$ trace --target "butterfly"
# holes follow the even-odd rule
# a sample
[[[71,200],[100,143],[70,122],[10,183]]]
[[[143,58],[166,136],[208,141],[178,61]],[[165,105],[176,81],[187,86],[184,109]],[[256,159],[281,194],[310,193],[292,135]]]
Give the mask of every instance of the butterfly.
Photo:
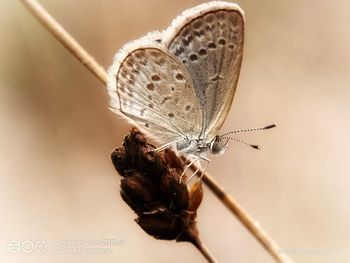
[[[177,151],[193,159],[185,170],[194,163],[198,163],[198,169],[191,177],[196,173],[201,165],[199,160],[206,160],[205,170],[210,160],[206,157],[206,153],[222,154],[227,147],[230,139],[246,143],[238,139],[229,137],[230,134],[245,131],[268,129],[275,125],[252,129],[237,130],[218,136],[219,131],[228,115],[236,90],[242,61],[244,38],[244,11],[236,4],[218,1],[214,1],[200,5],[185,11],[172,22],[171,26],[162,32],[152,32],[141,38],[125,45],[116,55],[108,72],[108,82],[107,87],[110,98],[111,110],[123,116],[151,137],[164,144],[158,150],[173,146]],[[257,144],[251,147],[258,148]]]

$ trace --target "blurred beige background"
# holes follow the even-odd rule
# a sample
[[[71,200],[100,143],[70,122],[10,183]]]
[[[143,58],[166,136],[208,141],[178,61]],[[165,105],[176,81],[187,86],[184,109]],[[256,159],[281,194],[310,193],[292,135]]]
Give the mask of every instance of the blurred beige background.
[[[108,97],[103,85],[83,67],[16,1],[1,0],[0,5],[1,51],[0,76],[0,212],[0,261],[6,262],[205,262],[200,254],[188,244],[155,240],[144,233],[133,220],[136,216],[119,197],[119,177],[108,158],[111,150],[122,142],[123,137],[128,131],[128,125],[108,110]],[[243,145],[233,143],[225,155],[212,161],[209,167],[211,173],[266,229],[296,262],[349,262],[350,221],[350,146],[350,87],[350,2],[345,0],[295,1],[268,0],[264,1],[240,0],[240,4],[246,15],[246,41],[242,72],[233,106],[223,131],[258,126],[276,122],[279,128],[265,132],[241,135],[245,140],[262,145],[262,151],[255,151]],[[41,0],[43,6],[107,69],[116,51],[126,42],[135,39],[149,31],[166,28],[177,14],[203,1],[166,1],[162,0],[136,1],[109,0],[97,1]],[[205,197],[199,212],[198,221],[203,240],[220,262],[274,262],[258,243],[206,188]],[[119,240],[117,245],[107,246],[111,250],[109,255],[57,253],[56,240],[100,240],[105,239]],[[17,240],[28,252],[30,243],[43,239],[48,245],[48,251],[42,254],[9,251],[8,245]]]

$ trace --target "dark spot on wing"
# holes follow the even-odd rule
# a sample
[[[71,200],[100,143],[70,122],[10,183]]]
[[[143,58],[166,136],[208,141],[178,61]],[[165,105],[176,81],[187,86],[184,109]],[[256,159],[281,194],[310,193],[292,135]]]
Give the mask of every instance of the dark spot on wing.
[[[184,80],[184,76],[180,73],[177,73],[175,77],[177,80]]]
[[[146,86],[149,91],[150,89],[152,92],[155,88],[154,84],[152,83],[148,83]]]
[[[207,54],[207,50],[203,48],[199,50],[199,55],[203,56]]]
[[[193,61],[194,61],[198,60],[198,56],[195,54],[191,54],[190,56],[190,60]]]
[[[177,48],[174,53],[177,57],[178,56],[184,52],[184,48],[182,46],[178,48]]]
[[[220,39],[219,39],[218,43],[223,46],[226,44],[226,40],[222,38]]]
[[[203,29],[199,31],[194,31],[194,35],[197,37],[200,37],[204,35],[205,33]]]
[[[213,49],[215,49],[217,47],[216,44],[211,42],[211,43],[208,44],[208,48]]]
[[[159,81],[160,79],[159,75],[155,74],[153,75],[152,75],[151,79],[154,81]]]
[[[183,39],[183,42],[184,46],[189,46],[189,45],[192,41],[193,40],[193,36],[191,34],[190,37],[189,35],[187,39]]]

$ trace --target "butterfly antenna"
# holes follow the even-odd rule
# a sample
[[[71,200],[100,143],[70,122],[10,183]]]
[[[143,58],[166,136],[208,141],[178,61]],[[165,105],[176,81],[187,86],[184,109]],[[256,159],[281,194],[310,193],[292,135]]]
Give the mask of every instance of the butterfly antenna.
[[[232,137],[220,137],[220,138],[229,140],[233,140],[244,144],[249,146],[255,149],[258,149],[259,151],[260,147],[259,145],[251,144],[248,143],[239,139]]]
[[[265,130],[270,129],[276,127],[276,125],[274,124],[270,124],[272,125],[268,125],[264,127],[260,127],[247,129],[242,129],[236,130],[226,133],[220,136],[225,136],[231,134],[239,133],[244,132],[249,132],[254,131]]]

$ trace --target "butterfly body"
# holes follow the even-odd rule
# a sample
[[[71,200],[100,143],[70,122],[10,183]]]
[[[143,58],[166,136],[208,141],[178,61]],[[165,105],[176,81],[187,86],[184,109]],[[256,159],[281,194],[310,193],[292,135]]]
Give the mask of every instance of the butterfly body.
[[[222,155],[227,147],[227,141],[223,143],[220,137],[221,136],[215,136],[211,141],[207,142],[202,139],[190,139],[186,138],[177,142],[176,143],[176,150],[181,153],[186,154],[198,155],[199,156],[209,153],[213,155]]]

